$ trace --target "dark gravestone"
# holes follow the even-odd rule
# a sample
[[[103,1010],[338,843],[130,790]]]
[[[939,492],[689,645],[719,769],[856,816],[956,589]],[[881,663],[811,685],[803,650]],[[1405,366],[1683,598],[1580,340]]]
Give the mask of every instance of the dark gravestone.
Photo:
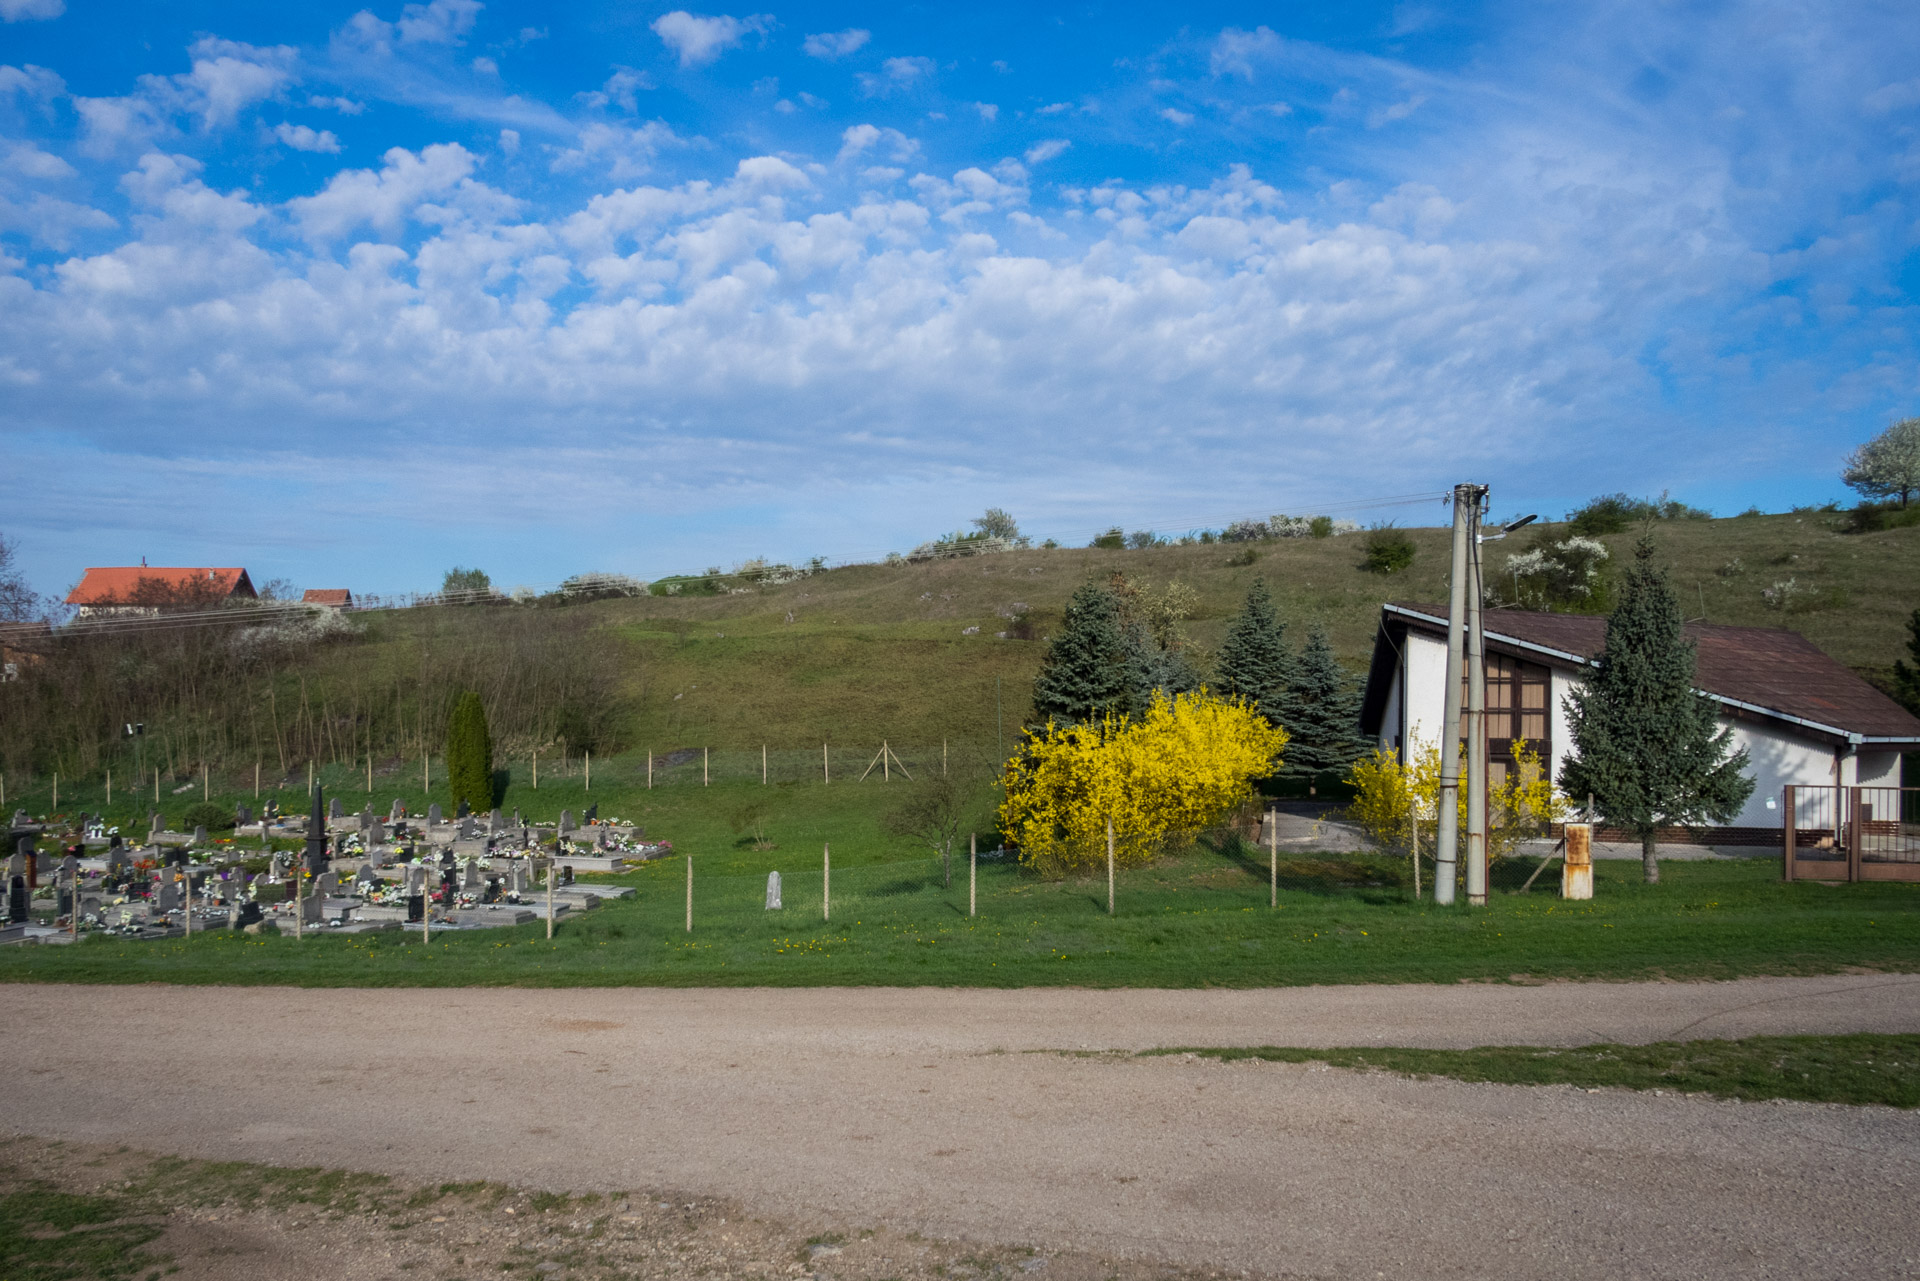
[[[474,821],[471,815],[463,815],[460,820],[458,832],[459,839],[473,839],[476,834]]]
[[[10,873],[7,878],[7,920],[9,924],[16,924],[25,922],[29,919],[31,895],[24,873]]]
[[[338,797],[331,799],[327,811],[328,819],[340,819],[344,813],[342,805]],[[317,798],[319,789],[315,789]]]
[[[241,903],[233,923],[235,928],[241,929],[261,923],[264,918],[263,910],[257,902],[249,901]]]
[[[253,815],[250,807],[242,803],[236,806],[235,821],[236,828],[241,826],[250,825],[253,821]]]
[[[584,812],[583,821],[588,824],[594,823],[597,819],[597,802]]]
[[[471,811],[467,801],[464,798],[459,801],[457,810],[456,817],[464,818],[469,816]]]

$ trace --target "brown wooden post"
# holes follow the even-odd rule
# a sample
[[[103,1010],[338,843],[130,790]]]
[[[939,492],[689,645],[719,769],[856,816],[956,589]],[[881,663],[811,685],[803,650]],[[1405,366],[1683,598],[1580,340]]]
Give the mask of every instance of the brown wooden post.
[[[1847,817],[1847,879],[1851,882],[1858,882],[1861,878],[1863,816],[1862,789],[1856,786],[1846,790],[1849,810]]]
[[[1114,835],[1111,817],[1107,821],[1107,832],[1108,913],[1111,918],[1115,913],[1114,858]]]
[[[1561,898],[1571,900],[1590,900],[1593,896],[1593,872],[1591,858],[1592,825],[1584,823],[1568,823],[1563,825],[1564,849]]]
[[[969,918],[976,916],[977,900],[977,834],[969,832]]]
[[[1788,784],[1784,789],[1783,804],[1783,881],[1790,882],[1795,881],[1797,836],[1796,815],[1796,787]]]

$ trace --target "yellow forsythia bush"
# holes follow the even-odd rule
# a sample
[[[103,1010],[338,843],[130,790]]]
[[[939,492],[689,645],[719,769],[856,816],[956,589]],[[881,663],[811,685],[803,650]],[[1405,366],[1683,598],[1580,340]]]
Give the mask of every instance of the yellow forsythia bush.
[[[1347,776],[1357,795],[1347,814],[1385,849],[1406,852],[1410,817],[1419,824],[1423,854],[1433,855],[1440,788],[1440,753],[1437,744],[1423,745],[1410,764],[1403,765],[1396,755],[1381,749],[1355,763]],[[1488,861],[1503,857],[1523,837],[1544,833],[1551,824],[1564,819],[1569,809],[1565,798],[1555,789],[1537,753],[1522,742],[1514,748],[1515,764],[1502,785],[1488,790]],[[1464,858],[1467,817],[1467,792],[1464,769],[1458,793],[1458,858]]]
[[[1029,731],[1024,747],[1005,765],[1000,823],[1024,862],[1051,876],[1105,863],[1107,821],[1113,820],[1116,861],[1131,864],[1147,861],[1174,839],[1208,829],[1253,795],[1252,781],[1275,772],[1287,737],[1239,699],[1222,699],[1203,690],[1170,698],[1157,692],[1146,714],[1136,722],[1111,716],[1098,723]]]

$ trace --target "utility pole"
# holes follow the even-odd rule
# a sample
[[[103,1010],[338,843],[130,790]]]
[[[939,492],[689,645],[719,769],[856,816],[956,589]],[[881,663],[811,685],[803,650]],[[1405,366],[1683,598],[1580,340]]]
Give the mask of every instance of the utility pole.
[[[1467,898],[1470,906],[1485,906],[1487,900],[1488,748],[1486,710],[1484,624],[1480,529],[1487,489],[1478,486],[1469,509],[1469,553],[1467,630],[1468,696],[1467,723],[1469,757],[1467,771],[1468,796],[1467,817]]]
[[[1458,798],[1460,762],[1461,687],[1464,659],[1463,637],[1468,583],[1468,542],[1470,535],[1470,510],[1477,506],[1476,484],[1457,484],[1453,491],[1453,521],[1451,551],[1450,596],[1438,804],[1434,894],[1436,905],[1448,905],[1454,902],[1457,876]]]

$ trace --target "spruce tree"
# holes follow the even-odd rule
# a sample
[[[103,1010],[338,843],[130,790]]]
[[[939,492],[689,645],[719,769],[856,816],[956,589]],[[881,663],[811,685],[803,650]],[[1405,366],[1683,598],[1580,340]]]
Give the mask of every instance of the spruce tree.
[[[1642,536],[1621,586],[1619,602],[1610,616],[1597,669],[1570,698],[1569,722],[1576,753],[1562,768],[1559,786],[1574,799],[1592,795],[1603,822],[1635,832],[1642,844],[1645,881],[1657,884],[1656,831],[1660,826],[1725,822],[1736,815],[1756,786],[1745,774],[1747,750],[1732,751],[1730,731],[1720,726],[1713,701],[1694,691],[1695,647],[1683,637],[1680,611],[1665,570],[1654,566],[1652,539]]]
[[[1218,661],[1218,692],[1247,699],[1269,723],[1293,733],[1296,718],[1291,700],[1295,663],[1285,641],[1285,624],[1277,618],[1264,578],[1254,580],[1241,613],[1229,627]]]
[[[1920,609],[1915,609],[1908,621],[1909,639],[1907,646],[1908,655],[1912,660],[1912,665],[1897,659],[1893,665],[1893,695],[1904,707],[1920,716]]]
[[[1034,720],[1042,725],[1049,719],[1064,725],[1094,720],[1109,712],[1125,715],[1131,713],[1136,681],[1133,677],[1134,658],[1118,616],[1117,602],[1111,592],[1091,581],[1078,589],[1068,604],[1061,632],[1052,641],[1034,684]]]
[[[456,808],[464,801],[473,813],[489,812],[494,806],[492,745],[485,712],[479,694],[468,690],[459,697],[449,718],[446,749],[447,771],[452,801]]]
[[[1287,727],[1292,737],[1284,750],[1282,776],[1310,779],[1324,773],[1342,774],[1369,749],[1359,729],[1361,693],[1357,683],[1339,663],[1323,629],[1316,625],[1310,629],[1307,643],[1295,667],[1289,688],[1293,722]]]

